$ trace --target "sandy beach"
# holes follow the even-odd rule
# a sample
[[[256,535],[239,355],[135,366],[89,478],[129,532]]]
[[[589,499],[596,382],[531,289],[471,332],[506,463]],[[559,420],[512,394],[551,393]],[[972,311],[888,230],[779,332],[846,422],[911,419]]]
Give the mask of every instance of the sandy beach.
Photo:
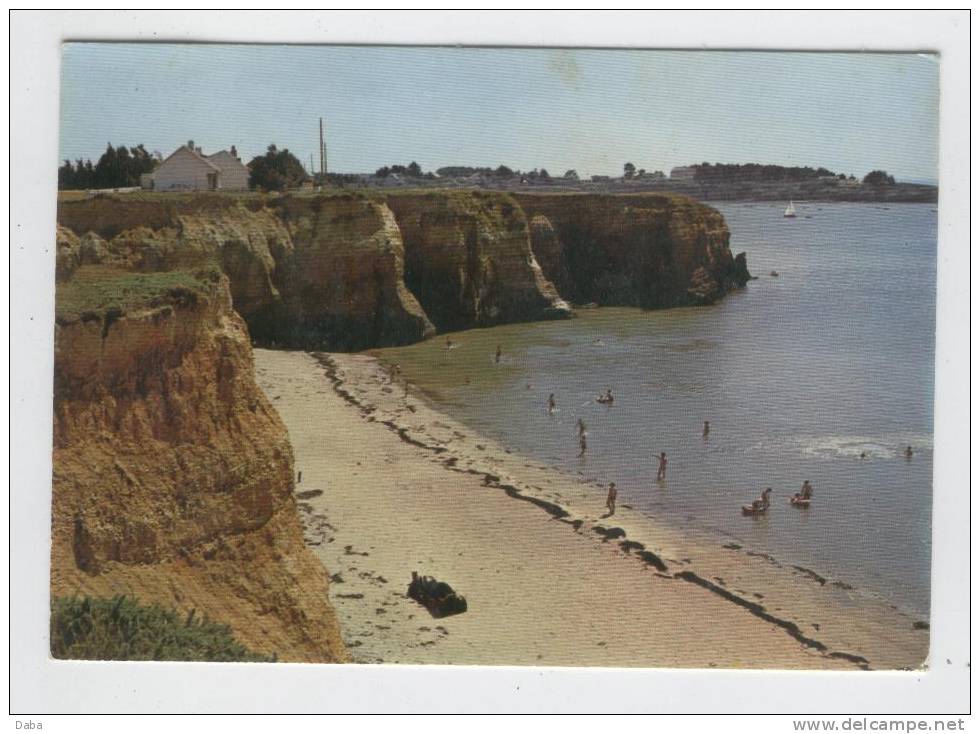
[[[604,490],[508,451],[434,409],[418,391],[391,375],[384,364],[368,354],[318,354],[256,349],[257,380],[287,425],[301,481],[295,486],[307,541],[333,576],[330,596],[355,663],[376,663],[832,669],[842,670],[920,668],[928,655],[928,626],[879,598],[812,571],[729,543],[722,544],[662,527],[625,504],[605,519]],[[404,594],[413,570],[448,582],[469,601],[468,613],[437,620]]]

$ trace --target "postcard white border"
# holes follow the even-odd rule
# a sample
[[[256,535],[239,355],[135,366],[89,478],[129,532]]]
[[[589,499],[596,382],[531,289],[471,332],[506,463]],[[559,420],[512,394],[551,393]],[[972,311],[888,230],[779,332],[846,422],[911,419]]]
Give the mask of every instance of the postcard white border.
[[[966,712],[969,692],[969,611],[968,421],[969,191],[969,16],[967,12],[718,12],[609,13],[488,11],[444,12],[139,12],[118,10],[102,12],[13,12],[11,17],[10,98],[10,190],[11,346],[10,624],[11,711],[24,719],[59,712],[247,712],[468,711],[774,712],[808,714]],[[557,46],[916,51],[941,53],[940,213],[938,274],[932,633],[931,669],[916,673],[827,673],[454,667],[68,663],[47,659],[53,287],[60,54],[61,40],[109,40]]]

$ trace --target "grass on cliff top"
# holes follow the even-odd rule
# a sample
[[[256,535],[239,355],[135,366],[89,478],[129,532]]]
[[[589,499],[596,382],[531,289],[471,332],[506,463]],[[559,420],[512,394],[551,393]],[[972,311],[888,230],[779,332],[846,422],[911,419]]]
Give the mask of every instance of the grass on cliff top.
[[[151,307],[165,303],[194,302],[216,282],[220,276],[217,270],[189,271],[180,270],[144,273],[127,271],[101,266],[83,266],[77,270],[67,282],[58,283],[56,290],[56,320],[60,323],[68,323],[90,315],[100,317],[111,312],[118,316],[137,309]]]
[[[130,597],[97,598],[87,597],[56,597],[51,602],[50,635],[52,656],[59,659],[156,661],[275,662],[277,656],[267,656],[252,652],[235,640],[229,626],[197,618],[193,610],[185,617],[156,605],[145,606]]]

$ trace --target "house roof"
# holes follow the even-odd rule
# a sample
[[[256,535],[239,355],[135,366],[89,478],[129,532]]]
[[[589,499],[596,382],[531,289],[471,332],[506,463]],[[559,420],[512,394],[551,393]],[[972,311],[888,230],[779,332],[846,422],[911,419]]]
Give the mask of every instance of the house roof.
[[[246,166],[236,157],[226,150],[222,150],[205,157],[208,162],[222,170],[226,170],[230,168],[246,168]]]
[[[221,168],[210,161],[205,157],[186,145],[183,145],[179,147],[163,161],[158,168],[162,166],[175,156],[182,151],[186,151],[212,169],[215,171],[221,172]]]

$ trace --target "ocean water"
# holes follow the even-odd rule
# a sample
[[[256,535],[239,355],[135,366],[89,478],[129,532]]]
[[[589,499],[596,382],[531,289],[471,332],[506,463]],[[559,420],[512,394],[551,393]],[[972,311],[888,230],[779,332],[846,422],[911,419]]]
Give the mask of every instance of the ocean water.
[[[746,251],[755,280],[717,305],[659,311],[612,308],[579,311],[577,319],[480,329],[452,334],[456,348],[447,351],[444,338],[385,352],[448,413],[516,451],[596,482],[616,481],[620,500],[666,523],[763,552],[882,595],[909,611],[928,615],[931,552],[932,450],[937,212],[932,205],[799,203],[795,221],[782,218],[784,203],[718,203],[732,231],[732,252]],[[763,518],[745,518],[739,511],[766,487],[773,487],[772,508]],[[806,478],[814,485],[814,501],[807,511],[790,506],[788,500]],[[580,458],[576,428],[579,417],[586,422],[588,449]],[[667,480],[655,482],[659,452],[668,455]],[[613,406],[597,405],[594,398],[608,387],[616,398]],[[548,394],[554,393],[559,410],[547,412]],[[604,503],[605,491],[596,487],[597,507]],[[702,438],[703,421],[710,421],[710,436]],[[903,457],[906,445],[914,447],[911,461]],[[499,364],[493,357],[498,344],[503,352]]]

